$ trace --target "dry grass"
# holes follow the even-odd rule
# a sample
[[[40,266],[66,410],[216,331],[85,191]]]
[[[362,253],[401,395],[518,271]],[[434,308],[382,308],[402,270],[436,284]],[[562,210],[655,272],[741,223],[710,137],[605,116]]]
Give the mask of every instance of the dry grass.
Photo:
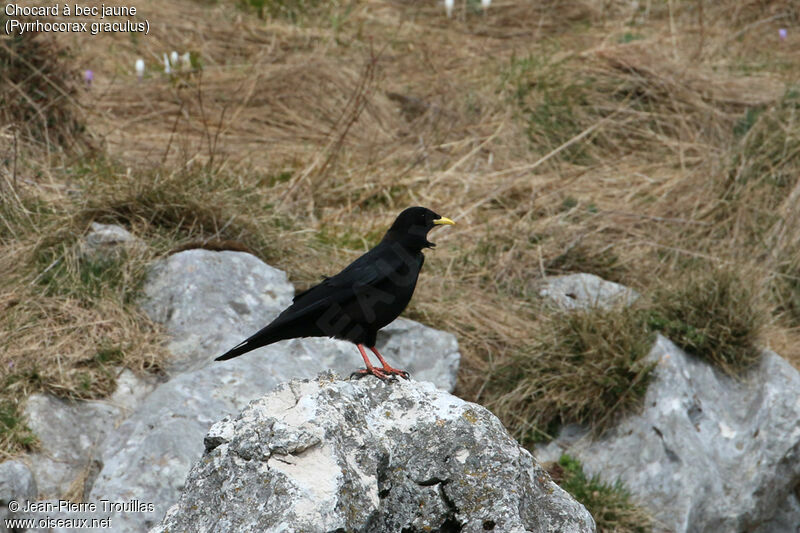
[[[791,0],[638,3],[590,0],[532,2],[496,1],[485,15],[474,1],[460,3],[452,20],[435,3],[400,0],[324,3],[248,2],[246,10],[233,0],[211,2],[146,0],[136,6],[152,26],[151,35],[59,36],[59,45],[75,44],[71,65],[96,72],[94,87],[77,91],[75,112],[106,155],[65,151],[52,139],[21,138],[19,149],[0,145],[0,186],[4,201],[0,228],[2,267],[10,269],[1,301],[17,302],[0,322],[7,340],[2,364],[33,365],[39,378],[18,379],[14,399],[34,390],[53,390],[69,396],[103,395],[113,385],[94,358],[99,346],[124,347],[120,365],[141,369],[157,363],[159,335],[129,304],[143,265],[154,256],[190,246],[249,249],[285,271],[301,287],[335,271],[373,244],[400,209],[413,204],[427,205],[459,222],[452,230],[438,233],[408,315],[457,334],[463,357],[457,393],[495,407],[510,427],[523,435],[534,414],[507,406],[526,405],[530,389],[496,387],[499,371],[530,356],[545,339],[565,339],[560,328],[572,320],[541,309],[535,283],[549,273],[588,271],[655,295],[658,280],[688,278],[714,264],[748,276],[769,337],[760,339],[799,365],[800,250],[797,203],[800,147],[798,35],[779,40],[778,27],[796,28],[800,10]],[[147,256],[131,258],[93,279],[92,267],[70,257],[71,246],[92,220],[122,223],[151,245]],[[194,68],[175,77],[163,74],[162,54],[192,52]],[[575,415],[556,409],[552,419],[601,420],[612,412]],[[564,398],[563,382],[535,390],[543,398]],[[137,56],[147,60],[147,75],[139,82],[132,70]],[[81,393],[80,372],[92,368],[90,393]],[[42,286],[42,270],[61,256],[60,266]],[[12,129],[0,123],[2,139],[14,140]],[[636,330],[624,325],[608,334]]]
[[[13,149],[18,151],[20,138],[25,145],[36,144],[44,147],[86,145],[85,127],[78,101],[81,81],[80,73],[75,71],[69,57],[69,50],[51,35],[44,33],[34,33],[26,36],[12,35],[0,39],[0,124]],[[5,24],[6,17],[4,13],[0,17],[0,23]]]
[[[4,198],[0,206],[0,234],[3,250],[0,266],[4,274],[0,284],[0,307],[2,311],[0,351],[0,381],[3,385],[0,401],[6,414],[0,431],[1,453],[6,455],[35,445],[20,419],[20,407],[26,397],[33,392],[46,391],[62,397],[81,399],[101,397],[114,391],[116,374],[122,366],[136,371],[155,370],[158,366],[160,337],[156,329],[136,308],[133,297],[143,275],[146,257],[125,257],[104,261],[87,258],[79,252],[76,237],[86,230],[71,224],[71,210],[55,209],[33,198],[15,196]]]

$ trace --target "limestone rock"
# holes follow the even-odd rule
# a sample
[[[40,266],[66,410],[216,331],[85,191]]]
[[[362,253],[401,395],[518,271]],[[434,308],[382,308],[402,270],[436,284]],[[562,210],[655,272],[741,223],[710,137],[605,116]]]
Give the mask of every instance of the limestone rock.
[[[276,531],[393,531],[408,530],[536,532],[571,532],[594,531],[593,519],[584,508],[550,480],[545,471],[509,436],[498,419],[486,410],[435,388],[432,384],[401,380],[388,384],[372,378],[359,381],[338,381],[329,373],[314,381],[291,381],[252,403],[235,418],[229,417],[214,425],[205,439],[207,453],[192,469],[181,498],[153,532],[182,531],[210,532],[215,531],[263,532]]]
[[[310,378],[324,368],[333,368],[345,376],[349,373],[360,358],[350,342],[320,339],[297,339],[270,346],[256,352],[179,375],[159,386],[127,420],[111,435],[102,448],[103,468],[94,484],[90,497],[94,502],[102,497],[122,501],[134,499],[155,503],[155,513],[122,513],[114,517],[119,531],[139,531],[143,526],[152,527],[176,499],[191,466],[202,455],[202,439],[213,422],[229,414],[238,412],[252,400],[261,396],[292,377]],[[424,326],[412,323],[415,328]]]
[[[15,517],[15,513],[11,513],[8,508],[8,503],[13,500],[23,505],[25,501],[32,501],[36,499],[37,493],[37,488],[33,475],[27,466],[19,461],[10,460],[0,463],[0,533],[5,533],[10,530],[6,529],[5,519]]]
[[[564,309],[570,309],[596,307],[609,308],[619,304],[630,305],[639,297],[638,293],[632,289],[616,283],[605,280],[595,275],[586,273],[549,277],[543,280],[538,288],[540,296],[550,299],[558,306]]]
[[[33,475],[28,467],[23,463],[14,460],[11,460],[0,463],[0,504],[6,504],[11,500],[18,500],[35,499],[38,493],[35,481]]]
[[[115,530],[122,532],[142,531],[156,524],[170,506],[176,501],[190,467],[203,454],[202,438],[214,421],[243,407],[249,401],[274,388],[279,382],[270,368],[257,358],[240,357],[223,364],[217,364],[179,375],[159,387],[147,398],[134,415],[125,420],[102,446],[103,466],[88,497],[91,502],[104,498],[117,501],[137,500],[155,504],[154,512],[117,513],[114,518]]]
[[[128,370],[122,370],[117,379],[117,388],[110,398],[103,400],[76,402],[59,399],[46,394],[33,394],[27,400],[24,413],[27,425],[39,439],[41,447],[38,452],[30,455],[29,459],[41,497],[60,497],[66,494],[79,477],[86,475],[92,479],[99,467],[97,461],[101,445],[116,423],[127,416],[148,392],[154,389],[155,383],[151,380],[138,377]],[[91,486],[91,479],[87,479],[87,486]]]
[[[742,383],[727,377],[704,362],[686,354],[668,340],[660,336],[649,357],[658,363],[646,396],[642,413],[628,417],[601,439],[593,441],[582,431],[569,428],[555,441],[535,451],[540,461],[556,460],[564,452],[578,457],[588,474],[597,474],[611,484],[619,479],[657,519],[664,531],[679,532],[753,531],[775,518],[775,524],[791,522],[800,525],[800,518],[793,510],[793,492],[800,483],[800,373],[776,354],[767,351],[759,364]]]

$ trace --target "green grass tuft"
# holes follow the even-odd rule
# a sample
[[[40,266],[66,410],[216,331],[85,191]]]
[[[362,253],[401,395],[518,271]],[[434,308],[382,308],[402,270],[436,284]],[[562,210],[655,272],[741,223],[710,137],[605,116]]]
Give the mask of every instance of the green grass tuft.
[[[636,33],[626,32],[619,37],[618,42],[622,44],[627,44],[639,40],[644,39],[643,35]]]
[[[123,303],[130,303],[134,301],[144,281],[145,270],[141,268],[126,273],[126,253],[113,257],[100,257],[84,256],[63,242],[61,245],[44,248],[37,253],[36,260],[40,266],[40,275],[36,278],[39,285],[43,286],[45,296],[57,296],[72,297],[87,302],[102,298],[105,292],[119,294]]]
[[[26,425],[18,403],[7,399],[0,399],[0,452],[11,455],[26,451],[31,451],[35,449],[38,441],[36,437]]]
[[[738,120],[734,126],[734,134],[737,138],[741,138],[750,131],[763,111],[761,108],[748,108],[742,117]]]
[[[487,386],[487,404],[511,427],[517,428],[517,437],[527,444],[549,439],[558,426],[567,423],[584,423],[600,434],[623,415],[639,408],[648,386],[653,365],[643,361],[652,346],[653,336],[647,329],[646,313],[638,309],[625,308],[609,310],[595,309],[552,312],[539,326],[538,344],[525,347],[507,362],[493,371]]]
[[[204,248],[213,242],[215,249],[232,249],[248,251],[267,261],[275,256],[280,242],[274,238],[278,230],[292,230],[291,221],[288,217],[275,216],[271,204],[269,191],[272,186],[290,178],[291,174],[283,173],[268,178],[252,186],[241,186],[236,175],[201,168],[165,176],[155,171],[143,174],[129,187],[118,187],[116,169],[91,173],[82,180],[86,201],[74,216],[74,226],[86,227],[93,221],[116,224],[138,229],[137,234],[145,238],[155,254],[168,253],[191,247]]]
[[[531,55],[520,58],[514,57],[501,79],[503,86],[511,88],[511,98],[518,108],[526,124],[526,132],[532,145],[545,153],[556,148],[584,130],[583,112],[589,107],[588,86],[593,82],[590,78],[567,79],[562,62]],[[567,161],[587,163],[589,158],[584,145],[580,143],[567,149],[563,154],[563,159]]]
[[[623,282],[627,273],[626,268],[622,265],[619,257],[608,247],[600,249],[589,243],[581,243],[567,249],[561,254],[553,258],[545,264],[545,270],[547,275],[561,275],[571,273],[589,273],[594,274],[606,280],[616,282]]]
[[[644,511],[631,502],[631,496],[619,480],[612,485],[600,481],[598,475],[587,479],[580,461],[564,453],[558,462],[548,469],[553,479],[579,502],[584,505],[593,517],[596,523],[598,533],[645,533],[652,530],[652,518]]]
[[[662,288],[656,291],[648,320],[650,326],[664,335],[688,352],[707,361],[731,376],[740,375],[759,360],[761,352],[756,344],[765,322],[765,315],[757,305],[754,290],[746,279],[736,272],[725,269],[709,269],[692,275],[675,286]]]

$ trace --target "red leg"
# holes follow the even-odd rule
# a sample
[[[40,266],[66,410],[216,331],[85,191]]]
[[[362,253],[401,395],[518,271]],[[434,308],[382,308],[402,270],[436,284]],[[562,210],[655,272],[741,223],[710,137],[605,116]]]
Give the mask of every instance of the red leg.
[[[374,346],[369,349],[376,355],[383,366],[382,370],[385,374],[402,376],[403,378],[408,379],[410,374],[406,371],[398,369],[391,367]]]
[[[356,375],[359,378],[371,374],[382,380],[388,379],[389,375],[384,370],[376,368],[371,364],[362,344],[356,344],[365,362],[366,368],[356,371],[351,374],[351,378]]]

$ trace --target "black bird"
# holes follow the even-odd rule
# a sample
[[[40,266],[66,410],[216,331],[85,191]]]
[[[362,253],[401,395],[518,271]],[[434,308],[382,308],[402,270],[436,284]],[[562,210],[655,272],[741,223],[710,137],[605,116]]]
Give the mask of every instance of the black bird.
[[[422,207],[411,207],[400,213],[379,244],[357,259],[339,273],[296,295],[292,304],[268,325],[215,360],[227,360],[263,346],[282,340],[301,337],[327,336],[350,341],[356,344],[367,367],[354,373],[362,376],[370,374],[382,379],[397,375],[408,378],[408,373],[390,366],[375,347],[377,331],[400,315],[411,299],[424,259],[423,249],[436,246],[427,240],[427,234],[435,225],[454,225],[453,221]],[[383,368],[377,368],[372,365],[364,349],[365,344],[378,358]]]

